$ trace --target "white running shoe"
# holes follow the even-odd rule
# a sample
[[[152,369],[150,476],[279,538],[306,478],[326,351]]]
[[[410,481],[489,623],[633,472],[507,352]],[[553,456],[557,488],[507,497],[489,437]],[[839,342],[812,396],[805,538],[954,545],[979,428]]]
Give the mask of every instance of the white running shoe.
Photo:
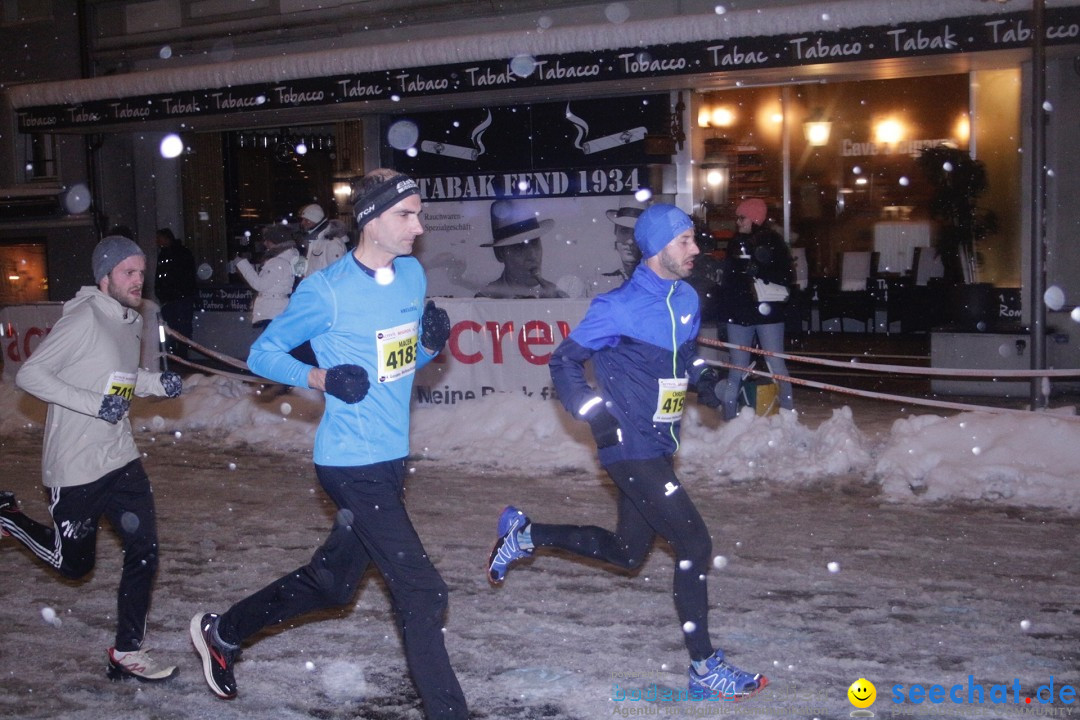
[[[158,662],[150,655],[148,650],[125,651],[117,651],[114,647],[108,649],[109,664],[107,670],[108,677],[113,680],[121,680],[127,678],[132,678],[144,682],[160,682],[173,678],[178,672],[177,666],[165,666]]]

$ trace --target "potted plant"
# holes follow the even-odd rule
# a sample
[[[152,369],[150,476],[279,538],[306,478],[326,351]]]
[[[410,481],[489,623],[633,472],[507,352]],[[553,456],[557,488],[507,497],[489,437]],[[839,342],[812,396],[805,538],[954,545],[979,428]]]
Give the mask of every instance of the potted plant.
[[[974,324],[982,330],[993,318],[993,287],[989,283],[975,283],[978,264],[978,244],[997,230],[997,219],[993,211],[978,208],[977,201],[989,186],[985,165],[961,149],[939,145],[922,150],[917,162],[933,188],[930,203],[930,216],[941,224],[934,246],[943,264],[945,283],[951,287],[950,296],[954,320],[963,325]]]

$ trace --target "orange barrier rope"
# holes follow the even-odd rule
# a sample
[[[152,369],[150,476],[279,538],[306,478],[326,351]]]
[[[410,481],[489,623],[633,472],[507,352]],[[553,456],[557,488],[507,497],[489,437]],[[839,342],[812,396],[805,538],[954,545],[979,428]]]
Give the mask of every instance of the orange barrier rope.
[[[175,362],[204,372],[211,375],[217,375],[236,380],[249,383],[267,385],[280,385],[282,384],[258,376],[248,375],[243,375],[219,370],[196,363],[172,354],[166,354],[165,357],[171,362]]]
[[[724,349],[738,349],[751,353],[787,359],[802,363],[841,368],[848,370],[875,371],[917,375],[983,377],[991,378],[1074,377],[1080,376],[1080,369],[1012,370],[987,370],[944,368],[933,368],[854,362],[844,362],[770,351],[699,337],[697,344]]]
[[[174,338],[195,349],[206,356],[237,368],[250,371],[248,365],[243,361],[207,348],[199,344],[177,332],[167,326],[163,326],[167,335]],[[174,356],[169,355],[170,359]]]
[[[741,367],[726,362],[706,360],[709,365],[718,366],[745,373],[832,392],[900,403],[964,411],[1030,416],[1033,411],[1013,408],[1000,408],[928,399],[915,398],[862,390],[779,375],[751,368]],[[1060,415],[1054,414],[1055,418],[1080,422],[1080,415]]]

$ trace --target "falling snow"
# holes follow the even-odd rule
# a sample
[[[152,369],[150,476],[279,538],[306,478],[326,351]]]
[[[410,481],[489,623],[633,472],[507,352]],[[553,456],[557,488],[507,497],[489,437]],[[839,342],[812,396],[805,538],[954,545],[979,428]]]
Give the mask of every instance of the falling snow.
[[[823,718],[848,716],[847,686],[861,676],[886,689],[893,684],[1020,681],[1026,693],[1047,682],[1078,685],[1080,561],[1070,541],[1080,530],[1080,500],[1073,474],[1080,463],[1080,435],[1075,423],[1051,416],[937,415],[914,408],[852,399],[843,403],[796,393],[799,416],[743,417],[724,425],[697,406],[689,407],[677,471],[711,531],[714,557],[705,576],[710,594],[709,634],[732,662],[770,677],[770,688],[753,702],[776,717],[789,717],[778,704],[795,689],[823,688]],[[101,532],[96,572],[81,582],[60,581],[9,539],[0,540],[0,572],[19,581],[0,583],[0,612],[6,648],[0,657],[0,716],[93,720],[101,717],[248,718],[374,717],[405,720],[420,718],[382,580],[369,573],[349,608],[315,614],[260,636],[236,667],[240,698],[226,703],[210,695],[185,634],[194,612],[215,611],[307,561],[337,512],[317,486],[309,456],[322,396],[313,391],[253,387],[191,375],[180,399],[135,399],[132,418],[158,503],[161,562],[146,642],[157,657],[179,664],[181,675],[166,685],[113,684],[103,677],[122,553],[111,530]],[[588,430],[570,421],[560,407],[499,395],[475,404],[415,411],[407,493],[416,528],[452,592],[444,636],[475,718],[582,720],[611,716],[614,675],[683,688],[687,662],[683,628],[671,600],[671,580],[679,566],[666,543],[659,542],[635,575],[544,551],[511,570],[503,587],[491,588],[482,572],[501,507],[512,502],[538,521],[614,526],[615,510],[610,483],[597,468]],[[39,471],[44,408],[0,382],[0,434],[8,481],[31,516],[48,517]],[[1014,715],[989,709],[983,718],[1006,720]],[[289,424],[280,423],[285,402],[292,406]]]

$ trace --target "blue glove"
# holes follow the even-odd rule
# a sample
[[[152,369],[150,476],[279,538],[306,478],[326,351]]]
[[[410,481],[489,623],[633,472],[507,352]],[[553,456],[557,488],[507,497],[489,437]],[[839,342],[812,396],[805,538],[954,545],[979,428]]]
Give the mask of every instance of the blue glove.
[[[178,397],[182,391],[183,385],[181,376],[177,373],[169,371],[161,373],[160,380],[167,397],[172,398]]]
[[[721,379],[717,370],[712,367],[707,367],[700,375],[696,383],[696,387],[698,395],[698,399],[700,403],[714,409],[720,406],[721,402],[720,398],[716,395],[716,387]]]
[[[450,335],[451,325],[447,312],[436,306],[434,302],[429,300],[425,307],[421,321],[421,345],[430,351],[437,353],[442,350]]]
[[[360,402],[366,395],[370,386],[367,371],[361,366],[349,364],[333,366],[327,370],[324,384],[326,392],[338,398],[348,404],[354,404]]]
[[[122,420],[130,406],[130,401],[125,397],[118,395],[109,394],[104,396],[102,403],[98,412],[97,417],[106,421],[111,424],[115,424]]]

